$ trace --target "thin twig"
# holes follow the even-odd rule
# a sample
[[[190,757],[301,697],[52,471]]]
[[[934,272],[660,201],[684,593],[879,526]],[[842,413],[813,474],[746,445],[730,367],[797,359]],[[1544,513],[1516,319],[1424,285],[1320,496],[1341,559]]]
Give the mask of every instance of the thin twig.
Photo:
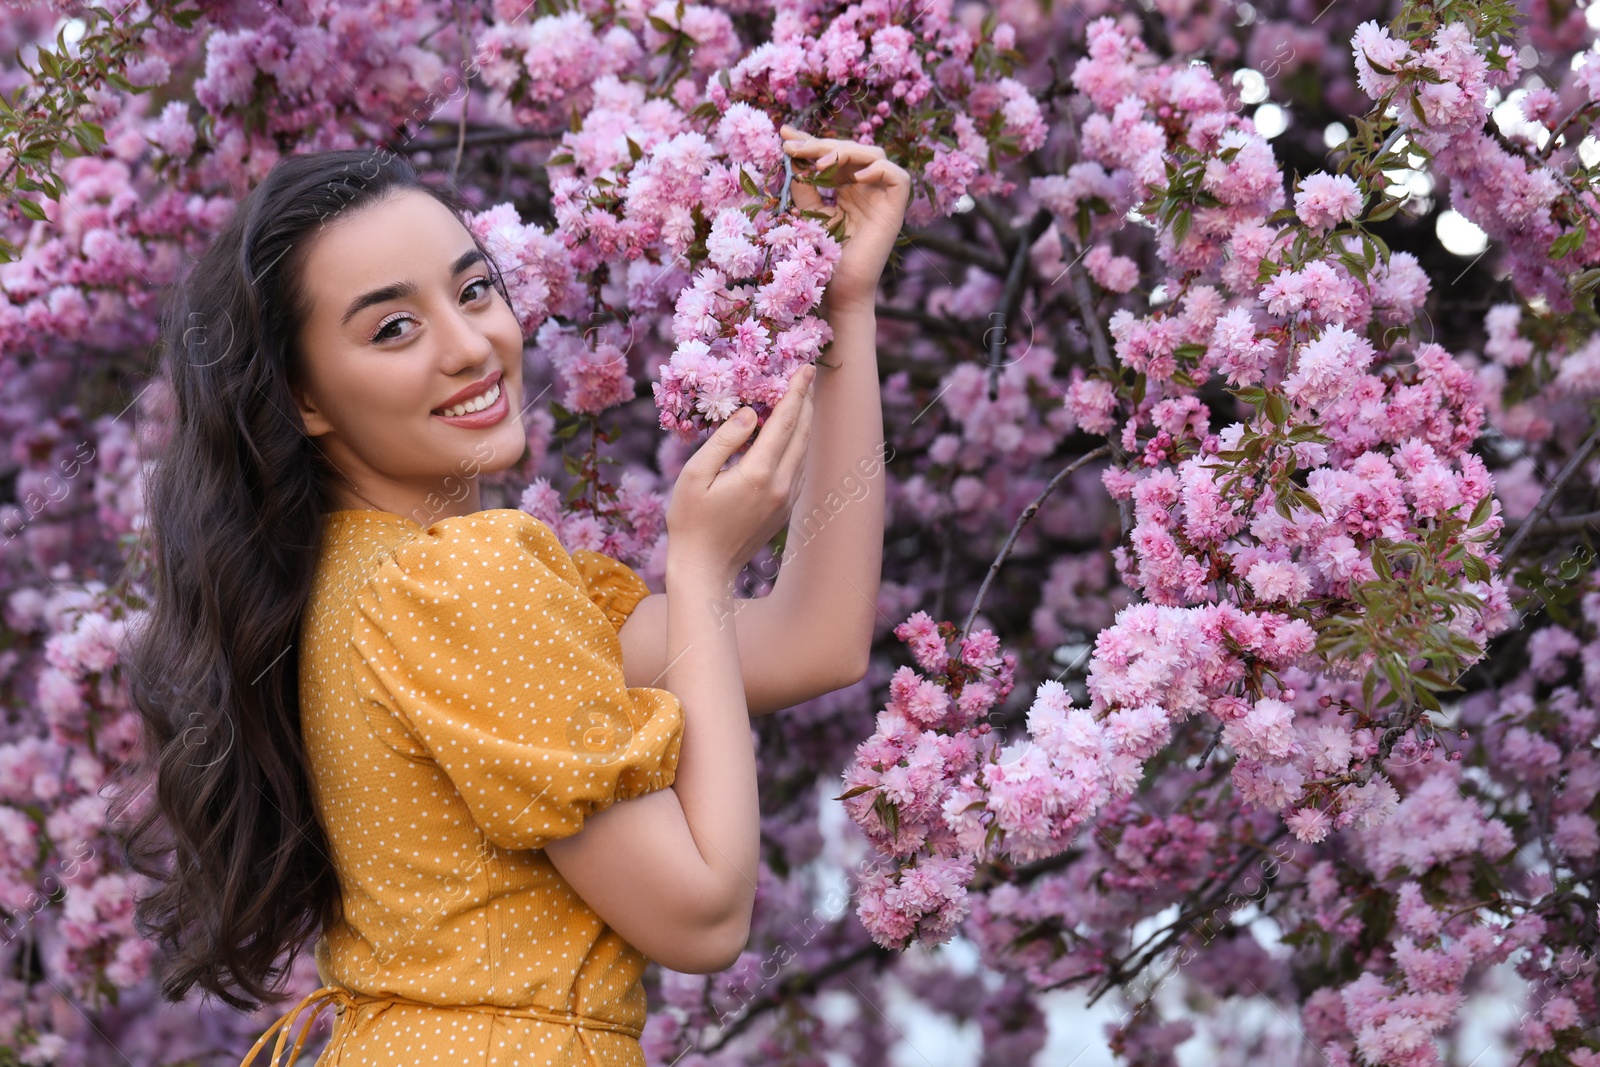
[[[999,553],[991,565],[977,593],[970,611],[961,629],[962,636],[969,632],[989,588],[1012,549],[1024,526],[1028,523],[1063,480],[1091,460],[1109,454],[1111,447],[1109,443],[1090,451],[1068,465],[1055,475],[1041,492],[1023,511],[1013,526]]]
[[[915,323],[937,333],[961,335],[970,329],[970,324],[944,316],[936,316],[919,309],[900,307],[879,303],[875,305],[876,317],[895,319]],[[979,338],[973,338],[974,342],[978,342]]]
[[[1093,296],[1086,272],[1075,262],[1067,267],[1071,283],[1070,287],[1078,307],[1080,319],[1090,343],[1096,365],[1116,380],[1109,342],[1095,313]],[[1120,536],[1125,537],[1133,527],[1132,501],[1126,497],[1117,498]],[[1119,466],[1124,465],[1126,452],[1115,434],[1109,438],[1113,462]]]
[[[408,153],[426,151],[430,152],[453,149],[462,144],[475,146],[514,143],[529,140],[545,139],[554,140],[561,136],[561,132],[550,133],[531,130],[502,130],[491,132],[468,134],[463,139],[459,136],[425,141],[414,140],[395,146],[394,151]]]
[[[1089,288],[1087,275],[1074,263],[1068,269],[1074,296],[1078,305],[1081,320],[1090,342],[1097,366],[1106,371],[1112,370],[1110,346],[1093,309],[1093,294]]]
[[[953,259],[976,266],[998,278],[1005,273],[1006,267],[1003,261],[989,255],[977,247],[949,237],[923,231],[912,231],[907,234],[913,246],[939,252]]]
[[[1508,569],[1517,549],[1535,526],[1544,518],[1562,487],[1587,456],[1590,451],[1600,439],[1600,425],[1599,424],[1574,452],[1533,510],[1501,552],[1500,570],[1504,574]]]
[[[1579,115],[1592,106],[1590,102],[1586,101],[1577,106],[1551,129],[1550,136],[1544,147],[1539,150],[1539,155],[1546,158],[1555,148],[1565,130]]]
[[[470,89],[464,82],[461,112],[458,122],[456,150],[450,173],[452,185],[456,181],[464,153],[467,121],[470,101]],[[468,35],[462,16],[458,0],[453,0],[453,5],[456,15],[462,55],[462,68],[464,72],[470,65],[470,55],[468,49]]]
[[[783,157],[785,173],[784,181],[781,190],[778,214],[782,215],[788,212],[791,201],[792,184],[794,176],[792,158],[786,153]]]
[[[1600,224],[1600,215],[1583,200],[1580,192],[1570,181],[1562,171],[1543,158],[1529,151],[1527,147],[1512,141],[1503,139],[1504,143],[1515,150],[1525,158],[1546,170],[1571,194],[1574,204],[1596,222]]]
[[[992,403],[997,397],[1002,350],[1009,338],[1009,324],[1020,308],[1029,262],[1029,249],[1050,224],[1052,216],[1046,208],[1039,208],[1030,220],[1015,244],[1000,300],[999,322],[986,331],[988,362],[988,396]]]
[[[991,201],[986,198],[976,198],[974,205],[975,213],[986,221],[1000,242],[1005,253],[1009,255],[1012,251],[1013,232],[1010,226],[1001,216]]]
[[[1575,533],[1600,522],[1600,510],[1586,513],[1548,518],[1531,531],[1529,536],[1557,535]],[[1506,526],[1514,531],[1519,531],[1529,520],[1506,521]]]
[[[1222,881],[1212,884],[1209,899],[1192,909],[1186,909],[1166,927],[1153,933],[1136,948],[1132,949],[1125,958],[1113,962],[1089,996],[1088,1003],[1092,1006],[1109,990],[1135,977],[1185,932],[1182,928],[1185,923],[1192,927],[1195,919],[1222,909],[1234,895],[1230,888],[1258,854],[1267,852],[1268,848],[1289,833],[1287,826],[1280,824],[1275,832],[1259,843],[1245,843],[1246,852]],[[1241,899],[1250,900],[1255,894],[1247,894]]]
[[[889,953],[874,943],[868,943],[843,956],[830,961],[813,972],[803,972],[785,980],[770,995],[751,1002],[744,1014],[722,1029],[716,1039],[704,1048],[696,1050],[704,1055],[715,1053],[750,1025],[759,1015],[780,1005],[796,994],[814,990],[824,981],[858,964],[877,957],[880,963],[889,960]]]

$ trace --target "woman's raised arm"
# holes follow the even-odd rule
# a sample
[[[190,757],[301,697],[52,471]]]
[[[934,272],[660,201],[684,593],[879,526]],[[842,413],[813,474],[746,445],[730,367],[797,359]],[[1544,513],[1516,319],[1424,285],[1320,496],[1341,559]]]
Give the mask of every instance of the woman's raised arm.
[[[727,624],[733,580],[745,560],[779,528],[790,508],[811,432],[810,370],[802,368],[751,450],[729,471],[719,469],[755,428],[753,412],[724,423],[686,464],[675,487],[667,517],[670,536],[667,567],[670,608],[666,620],[665,687],[680,700],[685,718],[674,786],[615,804],[588,818],[580,832],[548,843],[544,850],[557,870],[610,927],[648,956],[673,969],[693,973],[725,969],[745,947],[754,900],[759,857],[759,814],[754,755],[734,629]]]

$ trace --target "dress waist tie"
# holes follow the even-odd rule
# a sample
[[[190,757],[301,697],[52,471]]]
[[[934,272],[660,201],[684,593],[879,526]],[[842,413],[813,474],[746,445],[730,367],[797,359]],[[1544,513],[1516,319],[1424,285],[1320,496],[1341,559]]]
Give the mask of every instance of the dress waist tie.
[[[640,1027],[565,1011],[534,1006],[510,1007],[486,1004],[437,1004],[413,1000],[395,994],[379,995],[356,993],[341,986],[325,985],[305,997],[264,1032],[242,1061],[240,1067],[248,1067],[276,1031],[278,1035],[269,1067],[278,1067],[287,1040],[301,1011],[316,1003],[283,1067],[292,1067],[300,1052],[317,1017],[328,1004],[337,1002],[336,1014],[342,1014],[349,1006],[372,1003],[396,1003],[436,1009],[474,1011],[514,1017],[529,1018],[586,1029],[616,1032],[638,1039],[643,1033]]]

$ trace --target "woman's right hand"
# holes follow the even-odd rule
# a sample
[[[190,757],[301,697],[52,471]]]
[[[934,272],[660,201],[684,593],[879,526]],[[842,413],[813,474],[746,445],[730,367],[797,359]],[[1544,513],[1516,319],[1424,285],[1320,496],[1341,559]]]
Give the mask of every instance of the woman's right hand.
[[[775,407],[749,451],[727,470],[721,468],[750,437],[757,421],[753,410],[744,406],[720,426],[685,463],[674,486],[665,517],[668,534],[668,571],[688,570],[723,584],[730,584],[747,562],[784,526],[799,492],[812,424],[811,384],[817,369],[807,364],[790,376],[788,391]]]

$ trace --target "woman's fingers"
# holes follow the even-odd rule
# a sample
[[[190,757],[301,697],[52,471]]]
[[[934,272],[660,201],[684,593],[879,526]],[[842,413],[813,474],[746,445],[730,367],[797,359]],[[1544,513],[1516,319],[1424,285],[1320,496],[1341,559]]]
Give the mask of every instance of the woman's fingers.
[[[791,195],[796,205],[803,210],[827,210],[827,206],[822,200],[820,194],[814,185],[796,179],[791,184]]]
[[[849,164],[853,166],[867,165],[876,160],[888,158],[882,146],[866,145],[853,141],[829,138],[824,139],[800,137],[786,139],[783,148],[793,157],[812,159],[819,170],[824,169],[836,162]]]
[[[798,487],[802,477],[812,429],[814,414],[813,391],[807,387],[803,392],[793,432],[790,436],[783,454],[778,462],[776,480],[787,488],[791,506],[798,494]]]
[[[887,179],[891,172],[889,168],[893,166],[886,158],[872,162],[855,173],[854,180],[859,183],[865,183]]]
[[[734,469],[741,472],[755,484],[768,486],[781,482],[780,465],[791,444],[800,420],[810,378],[815,375],[815,369],[808,366],[799,369],[790,377],[789,388],[785,395],[776,405],[756,441]]]
[[[712,483],[723,466],[749,437],[755,429],[757,422],[754,410],[746,406],[739,409],[721,424],[706,440],[684,465],[685,471],[693,467],[695,483],[704,488]]]

